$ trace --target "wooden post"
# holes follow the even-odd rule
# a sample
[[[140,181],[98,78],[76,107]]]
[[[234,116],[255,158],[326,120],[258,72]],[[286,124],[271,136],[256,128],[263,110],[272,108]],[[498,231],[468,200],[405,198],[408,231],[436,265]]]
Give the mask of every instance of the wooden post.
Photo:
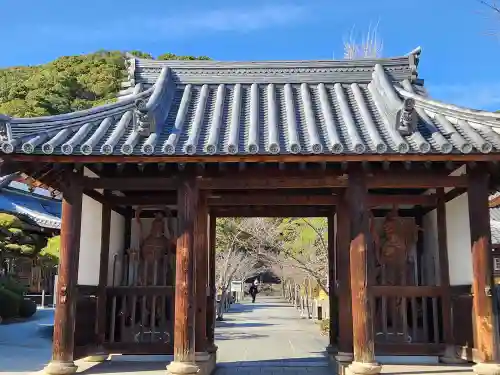
[[[497,344],[497,318],[495,314],[494,284],[493,282],[491,241],[488,198],[489,194],[489,174],[481,165],[473,169],[468,169],[468,199],[472,256],[473,276],[473,310],[476,333],[474,346],[478,353],[482,363],[476,365],[474,369],[477,374],[499,374],[500,370]]]
[[[201,191],[195,224],[195,253],[196,267],[195,278],[196,282],[195,293],[197,301],[196,320],[196,337],[195,341],[196,353],[207,353],[207,329],[206,325],[207,311],[207,290],[208,268],[208,208],[206,195]]]
[[[216,216],[211,212],[209,216],[209,238],[208,242],[209,248],[209,258],[208,262],[209,266],[209,273],[208,277],[209,289],[209,295],[207,299],[207,342],[209,351],[214,352],[216,351],[216,347],[214,341],[215,319],[216,315],[215,306],[216,291],[215,268],[216,230]]]
[[[169,374],[196,374],[200,369],[195,363],[195,317],[196,307],[194,273],[195,269],[195,243],[194,232],[199,196],[199,192],[195,178],[186,175],[181,181],[178,188],[178,224],[179,236],[177,240],[176,261],[175,304],[174,331],[174,360],[166,367]]]
[[[78,369],[74,363],[74,339],[75,317],[75,307],[77,295],[76,289],[78,269],[81,222],[82,198],[83,192],[80,175],[71,171],[67,171],[64,176],[66,184],[63,190],[62,210],[60,240],[60,256],[58,273],[57,292],[58,301],[55,310],[53,340],[52,359],[43,371],[48,374],[72,374]]]
[[[442,299],[443,327],[443,338],[446,345],[446,350],[441,360],[446,363],[459,363],[460,361],[455,354],[453,333],[452,326],[452,314],[450,286],[448,250],[447,235],[446,212],[446,200],[444,188],[438,188],[436,191],[438,201],[436,209],[437,225],[438,254],[439,264],[439,274],[440,278],[439,283],[443,291]]]
[[[350,234],[350,223],[348,205],[344,198],[337,207],[337,222],[336,245],[336,279],[338,283],[337,288],[338,298],[339,320],[338,328],[339,330],[339,337],[338,348],[339,354],[344,354],[344,358],[338,360],[342,362],[352,360],[352,353],[353,349],[352,338],[353,333],[351,296],[350,273],[350,258],[349,254]]]
[[[364,171],[356,166],[349,171],[349,177],[347,197],[349,204],[349,214],[351,221],[350,234],[350,267],[353,326],[353,347],[354,361],[349,367],[352,374],[380,374],[381,367],[375,363],[374,340],[374,326],[373,328],[371,301],[368,290],[369,277],[368,262],[369,253],[373,250],[369,228],[369,215],[367,203],[367,189]]]
[[[338,325],[336,312],[338,308],[337,304],[336,277],[336,273],[335,266],[336,262],[335,249],[335,217],[333,213],[327,218],[328,222],[328,272],[329,316],[329,344],[327,350],[330,354],[336,351],[336,338]]]
[[[109,251],[110,241],[111,219],[111,206],[105,202],[102,205],[102,225],[101,238],[100,261],[99,277],[97,307],[96,334],[98,338],[98,342],[101,347],[104,343],[105,336],[106,314],[106,288],[108,280]],[[107,193],[104,193],[105,198],[109,196]],[[99,358],[103,360],[105,358]]]

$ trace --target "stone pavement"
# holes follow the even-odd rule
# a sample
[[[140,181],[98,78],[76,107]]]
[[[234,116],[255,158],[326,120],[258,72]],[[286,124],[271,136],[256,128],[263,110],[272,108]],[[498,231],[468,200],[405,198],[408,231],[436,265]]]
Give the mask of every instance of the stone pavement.
[[[333,375],[334,371],[328,365],[324,352],[327,342],[327,338],[319,334],[319,327],[310,320],[300,319],[298,311],[280,298],[258,297],[255,305],[246,301],[232,306],[229,312],[225,314],[225,321],[217,322],[216,335],[216,343],[218,347],[218,368],[215,375],[296,375],[300,374],[321,375]],[[8,325],[0,325],[0,375],[24,375],[38,373],[50,359],[51,341],[40,329],[40,325],[53,319],[53,311],[40,309],[32,320],[23,323]],[[149,375],[166,375],[165,368],[170,359],[165,356],[118,356],[109,361],[97,365],[78,361],[79,369],[78,373],[83,375],[120,374]],[[388,365],[383,368],[383,374],[420,375],[473,375],[470,366],[460,367],[436,366],[392,366]]]
[[[215,375],[229,375],[236,374],[240,375],[267,374],[271,375],[280,374],[311,374],[316,375],[331,374],[324,352],[328,342],[327,337],[319,335],[319,327],[308,320],[300,319],[298,311],[278,297],[264,297],[258,296],[255,305],[249,302],[233,305],[228,313],[224,315],[225,321],[218,323],[215,336],[218,349],[218,369]]]

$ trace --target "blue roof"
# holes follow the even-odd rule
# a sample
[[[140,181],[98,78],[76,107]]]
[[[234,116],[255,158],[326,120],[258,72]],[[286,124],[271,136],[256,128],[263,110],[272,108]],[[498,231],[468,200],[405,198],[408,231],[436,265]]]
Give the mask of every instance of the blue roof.
[[[53,229],[60,229],[61,221],[61,202],[60,200],[43,197],[32,193],[28,193],[20,190],[7,187],[2,189],[0,193],[0,211],[3,212],[24,216],[32,220],[41,227]]]

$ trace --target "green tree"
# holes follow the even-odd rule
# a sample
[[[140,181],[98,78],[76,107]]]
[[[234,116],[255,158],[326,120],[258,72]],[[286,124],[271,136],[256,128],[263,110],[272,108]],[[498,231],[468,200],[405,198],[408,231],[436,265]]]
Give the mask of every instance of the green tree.
[[[49,63],[37,66],[4,68],[0,70],[0,113],[18,117],[31,117],[60,114],[89,108],[115,101],[126,73],[125,62],[126,58],[125,53],[118,51],[100,51],[90,54],[74,56],[63,56]],[[167,53],[159,56],[160,60],[174,59],[185,60],[210,60],[205,56],[184,56]],[[141,58],[152,58],[151,54],[135,50],[129,53]]]
[[[47,240],[45,236],[36,232],[32,226],[24,222],[17,217],[13,215],[5,213],[0,213],[0,253],[5,254],[10,254],[16,256],[33,256],[37,254],[46,246]]]
[[[49,238],[45,247],[40,251],[39,255],[41,260],[43,261],[47,261],[54,264],[58,264],[60,251],[60,235]]]
[[[210,60],[212,59],[206,56],[188,56],[178,55],[171,53],[166,53],[158,56],[157,60]]]

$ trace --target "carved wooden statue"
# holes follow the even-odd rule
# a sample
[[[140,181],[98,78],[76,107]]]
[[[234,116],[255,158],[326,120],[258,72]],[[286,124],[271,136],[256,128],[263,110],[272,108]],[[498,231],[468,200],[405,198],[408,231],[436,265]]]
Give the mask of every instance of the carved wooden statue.
[[[379,263],[384,269],[385,284],[392,285],[404,285],[408,282],[407,265],[409,252],[417,240],[418,230],[418,226],[412,222],[398,216],[397,209],[398,208],[394,207],[387,215],[384,220],[382,227],[382,233],[375,243],[376,256]]]
[[[171,265],[175,256],[175,245],[169,230],[165,231],[165,214],[161,212],[156,213],[149,232],[144,238],[142,223],[140,217],[141,209],[136,210],[136,221],[138,225],[140,242],[139,247],[140,250],[139,255],[141,262],[139,273],[142,276],[139,278],[141,285],[159,285],[167,283],[171,277],[169,277],[172,269]]]

